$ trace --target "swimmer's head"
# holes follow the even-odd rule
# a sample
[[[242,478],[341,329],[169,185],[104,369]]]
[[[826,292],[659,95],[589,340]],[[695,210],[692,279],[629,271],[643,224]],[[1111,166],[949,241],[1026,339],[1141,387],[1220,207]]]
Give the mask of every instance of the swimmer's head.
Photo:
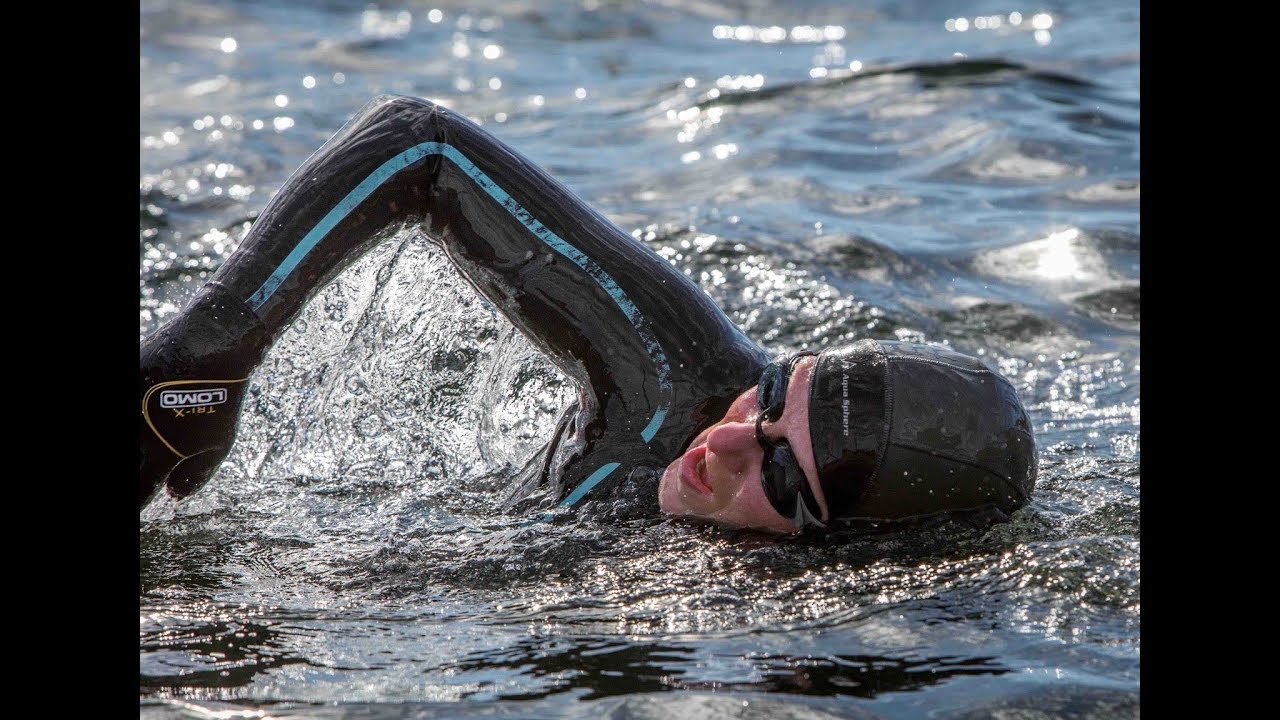
[[[862,521],[904,521],[946,513],[980,512],[992,508],[1008,513],[1026,503],[1036,480],[1034,442],[1027,415],[1008,381],[975,358],[930,345],[866,340],[768,368],[759,384],[741,393],[721,420],[696,437],[684,454],[666,469],[659,490],[659,504],[666,513],[701,518],[727,525],[793,532],[809,527],[828,529]],[[768,397],[785,404],[779,414]]]

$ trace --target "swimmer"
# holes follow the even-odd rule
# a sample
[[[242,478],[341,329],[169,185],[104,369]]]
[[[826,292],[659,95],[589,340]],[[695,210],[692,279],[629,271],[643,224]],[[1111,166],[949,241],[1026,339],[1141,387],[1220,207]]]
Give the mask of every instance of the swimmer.
[[[664,513],[727,525],[787,533],[964,513],[1009,513],[1026,503],[1036,480],[1035,445],[1028,417],[1009,381],[977,359],[935,346],[868,339],[776,360],[747,336],[684,274],[594,210],[543,170],[459,114],[424,100],[382,95],[364,107],[285,182],[235,251],[181,313],[146,338],[140,346],[140,509],[161,488],[181,499],[205,484],[230,451],[248,378],[311,297],[375,244],[406,226],[420,229],[441,248],[465,278],[576,383],[580,394],[561,416],[551,440],[514,480],[511,508],[564,507],[640,492]]]

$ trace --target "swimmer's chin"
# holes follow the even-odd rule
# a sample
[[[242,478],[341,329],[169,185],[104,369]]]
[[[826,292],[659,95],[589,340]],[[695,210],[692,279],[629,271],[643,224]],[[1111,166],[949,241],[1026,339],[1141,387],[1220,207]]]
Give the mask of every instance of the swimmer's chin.
[[[659,482],[658,495],[659,508],[664,514],[694,519],[706,519],[688,503],[682,491],[682,481],[680,477],[684,460],[683,454],[673,461],[665,470]]]

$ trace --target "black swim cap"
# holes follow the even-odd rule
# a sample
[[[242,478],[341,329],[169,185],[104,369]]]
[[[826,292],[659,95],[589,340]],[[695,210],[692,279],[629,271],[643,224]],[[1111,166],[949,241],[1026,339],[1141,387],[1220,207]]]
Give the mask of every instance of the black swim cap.
[[[1009,381],[977,359],[936,346],[864,339],[848,346],[822,351],[811,373],[809,423],[816,466],[832,520],[847,518],[896,520],[994,506],[1007,513],[1025,504],[1036,482],[1034,439],[1028,417]]]

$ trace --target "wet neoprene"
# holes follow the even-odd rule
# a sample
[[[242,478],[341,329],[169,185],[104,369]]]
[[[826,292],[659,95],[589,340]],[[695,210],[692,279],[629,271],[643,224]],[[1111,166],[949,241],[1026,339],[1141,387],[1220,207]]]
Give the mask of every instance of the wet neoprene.
[[[461,274],[555,362],[581,389],[582,403],[567,410],[553,439],[515,483],[528,494],[542,487],[554,502],[569,506],[602,495],[639,469],[660,470],[681,453],[692,437],[722,416],[736,396],[754,383],[768,359],[691,280],[641,242],[615,226],[535,164],[458,114],[424,100],[386,95],[373,100],[298,169],[266,207],[238,248],[184,312],[147,338],[140,348],[141,442],[140,506],[164,483],[174,495],[187,495],[207,479],[231,448],[244,380],[312,295],[369,249],[402,227],[415,226],[440,245]]]

